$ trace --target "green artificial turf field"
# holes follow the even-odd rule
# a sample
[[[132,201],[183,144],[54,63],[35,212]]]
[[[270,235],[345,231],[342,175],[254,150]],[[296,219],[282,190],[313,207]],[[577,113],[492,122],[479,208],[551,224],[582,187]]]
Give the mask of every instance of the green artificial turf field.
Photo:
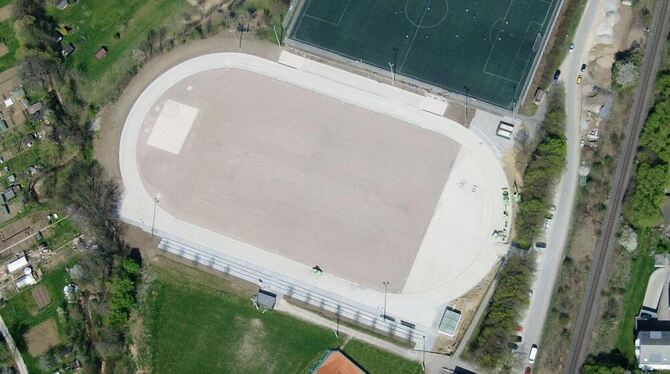
[[[294,40],[389,70],[394,66],[397,73],[452,91],[462,93],[509,109],[521,93],[544,32],[548,29],[557,0],[309,0],[305,0],[289,36]]]

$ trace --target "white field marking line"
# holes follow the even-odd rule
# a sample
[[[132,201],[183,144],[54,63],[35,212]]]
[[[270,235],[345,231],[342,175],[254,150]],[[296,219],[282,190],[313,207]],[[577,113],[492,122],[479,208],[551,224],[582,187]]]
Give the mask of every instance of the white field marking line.
[[[343,18],[346,13],[348,6],[351,1],[352,0],[347,0],[347,2],[337,22],[335,22],[323,19],[319,17],[308,14],[307,8],[306,10],[305,8],[304,17],[308,17],[331,25],[339,27],[340,24]]]
[[[337,25],[339,26],[343,18],[346,13],[348,6],[351,1],[352,0],[347,0],[347,3],[346,3],[342,13],[338,21]]]
[[[308,14],[304,14],[304,17],[306,17],[317,20],[321,22],[329,24],[335,26],[339,26],[339,23],[337,23],[327,20],[314,16]]]
[[[544,26],[546,22],[548,16],[554,3],[554,0],[552,0],[548,3],[545,1],[541,1],[543,2],[547,4],[548,4],[547,9],[544,16],[543,21],[541,25],[541,31]]]
[[[439,26],[446,21],[447,17],[448,19],[449,5],[448,0],[441,0],[445,2],[446,10],[444,17],[437,23],[433,25],[429,26],[423,26],[420,24],[418,25],[412,21],[408,15],[407,8],[408,5],[410,0],[407,0],[405,4],[404,12],[405,16],[406,19],[413,25],[422,29],[429,29],[434,28]]]
[[[540,24],[534,21],[530,21],[528,24],[528,25],[520,44],[516,55],[516,58],[524,61],[528,61],[528,59],[520,57],[520,55],[523,45],[523,43],[525,40],[531,25],[534,24],[540,25],[541,28],[541,26]],[[532,52],[532,48],[531,46],[531,50]]]
[[[501,27],[496,35],[493,45],[490,50],[488,57],[482,70],[486,73],[486,68],[488,63],[497,43],[498,39],[498,38],[503,27]],[[504,16],[502,18],[507,19],[509,12],[514,1],[515,0],[510,0],[507,10]]]
[[[69,217],[70,216],[65,216],[59,220],[42,228],[38,230],[34,233],[4,249],[0,251],[0,253],[4,252],[25,241],[26,240],[30,239],[36,235],[40,232],[49,228],[55,225]]]
[[[500,17],[502,18],[497,19],[492,25],[489,31],[489,35],[488,33],[489,38],[489,42],[491,45],[491,50],[494,46],[494,39],[491,34],[494,28],[497,23],[504,20],[504,17]]]
[[[407,58],[410,52],[417,35],[421,27],[417,26],[411,42],[403,59],[403,61],[400,66],[399,71],[402,71],[403,68]],[[429,0],[425,8],[421,18],[419,21],[418,25],[422,24],[425,17],[432,1],[433,0]]]
[[[307,0],[307,1],[304,6],[304,11],[303,9],[300,15],[300,18],[297,25],[296,25],[294,34],[297,34],[300,29],[302,21],[307,13],[308,9],[311,4],[311,0]]]
[[[526,68],[527,70],[528,64],[531,62],[528,60],[526,60],[526,64],[525,64],[523,69],[522,72],[522,76],[520,77],[522,78],[527,71]],[[521,88],[519,83],[520,83],[522,79],[521,78],[516,85],[515,95],[516,97],[516,91],[520,89]]]
[[[483,71],[483,73],[488,74],[495,77],[514,83],[518,85],[519,84],[519,80],[514,80],[510,78],[494,73],[489,72],[487,71]]]

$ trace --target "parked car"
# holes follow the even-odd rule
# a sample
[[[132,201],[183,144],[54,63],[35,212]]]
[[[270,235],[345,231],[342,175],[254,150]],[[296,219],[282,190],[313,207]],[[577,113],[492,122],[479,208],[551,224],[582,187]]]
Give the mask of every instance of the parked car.
[[[518,335],[514,335],[513,338],[513,342],[517,343],[521,343],[522,341],[522,336]]]
[[[529,364],[533,364],[537,355],[538,347],[535,343],[531,347],[528,360],[529,360]]]
[[[586,64],[582,64],[580,70],[582,72],[584,72],[585,71],[587,66]]]
[[[551,226],[552,218],[545,218],[544,227],[545,230],[549,230]]]
[[[519,347],[518,348],[518,344],[514,343],[510,343],[509,342],[508,347],[512,352],[516,352],[517,351]]]
[[[547,247],[547,243],[545,242],[536,242],[535,245],[536,248],[539,249],[545,249]]]
[[[524,374],[531,374],[531,367],[526,367]]]
[[[554,74],[553,77],[553,79],[555,82],[558,81],[559,78],[561,73],[560,69],[557,69]]]
[[[574,42],[572,42],[571,44],[570,42],[569,48],[569,52],[572,52],[574,50],[575,46]]]
[[[582,75],[578,75],[577,80],[578,81],[576,81],[579,86],[582,82],[582,78],[583,79]]]

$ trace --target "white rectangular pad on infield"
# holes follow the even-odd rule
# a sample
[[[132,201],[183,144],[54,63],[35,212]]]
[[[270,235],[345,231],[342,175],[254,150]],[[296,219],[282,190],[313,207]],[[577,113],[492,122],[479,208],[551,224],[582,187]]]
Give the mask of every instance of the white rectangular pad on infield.
[[[167,100],[163,107],[148,139],[146,144],[174,154],[179,154],[186,138],[198,113],[198,108],[183,104],[173,100]]]

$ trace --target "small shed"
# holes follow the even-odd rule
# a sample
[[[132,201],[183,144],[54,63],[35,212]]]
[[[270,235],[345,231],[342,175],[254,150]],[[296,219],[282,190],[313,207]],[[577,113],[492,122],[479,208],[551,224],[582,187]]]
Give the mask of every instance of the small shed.
[[[73,43],[70,43],[63,47],[61,52],[64,57],[66,57],[70,55],[75,52],[75,47]]]
[[[44,106],[43,106],[42,102],[38,102],[29,106],[26,110],[30,119],[34,121],[35,121],[42,119]]]
[[[13,273],[22,269],[28,265],[28,261],[26,256],[25,255],[7,264],[7,268],[9,273]]]
[[[7,123],[4,119],[0,119],[0,131],[3,131],[8,129],[8,127]]]
[[[16,193],[13,187],[9,186],[11,187],[7,187],[2,193],[2,196],[5,202],[6,203],[10,201],[12,199],[16,197]]]
[[[23,87],[22,86],[18,86],[14,88],[11,93],[11,97],[16,100],[19,100],[25,97],[25,91]]]
[[[67,8],[69,4],[68,0],[55,0],[56,2],[56,6],[59,10],[63,10]]]
[[[104,46],[102,46],[96,53],[95,55],[96,59],[101,60],[101,59],[105,58],[108,52],[107,48]]]
[[[257,308],[268,309],[273,309],[275,305],[276,301],[276,294],[260,289],[259,290],[253,300]]]
[[[5,98],[4,103],[3,101],[5,107],[7,108],[11,107],[14,103],[14,101],[11,97],[6,99]]]
[[[447,307],[440,322],[439,328],[439,332],[444,334],[448,336],[455,336],[460,320],[461,316],[461,312],[451,307]]]
[[[30,274],[25,274],[19,278],[17,279],[16,284],[17,288],[21,289],[22,288],[32,285],[36,284],[37,282],[31,272]]]

